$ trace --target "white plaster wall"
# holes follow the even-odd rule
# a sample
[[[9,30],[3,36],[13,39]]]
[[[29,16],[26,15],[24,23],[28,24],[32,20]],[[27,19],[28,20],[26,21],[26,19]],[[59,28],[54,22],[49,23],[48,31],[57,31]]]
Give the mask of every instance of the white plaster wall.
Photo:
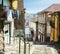
[[[32,28],[33,28],[34,32],[34,39],[35,41],[36,33],[36,23],[32,22],[29,22],[29,27]]]
[[[13,20],[12,17],[12,10],[8,10],[7,13],[7,19],[8,21],[12,21]]]
[[[38,26],[38,31],[44,34],[45,30],[45,25],[39,23]]]
[[[7,25],[4,25],[4,35],[5,41],[3,42],[8,43],[9,43],[9,24],[5,24]],[[6,34],[5,31],[8,31]]]
[[[35,32],[36,30],[36,23],[33,22],[29,22],[29,27],[34,29]]]
[[[11,24],[11,36],[13,36],[14,32],[14,19],[12,19]]]
[[[50,24],[49,26],[49,21],[47,24],[47,36],[50,36],[51,28]]]

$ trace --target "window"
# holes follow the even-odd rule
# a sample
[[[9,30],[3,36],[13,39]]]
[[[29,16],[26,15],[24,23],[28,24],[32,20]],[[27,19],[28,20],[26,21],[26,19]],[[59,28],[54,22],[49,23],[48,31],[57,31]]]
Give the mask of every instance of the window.
[[[8,0],[3,0],[3,6],[8,6],[9,4],[8,5]]]
[[[0,4],[2,4],[2,0],[0,0]]]
[[[5,34],[9,32],[7,31],[9,30],[5,31]]]
[[[0,0],[0,11],[2,8],[2,0]]]
[[[19,10],[13,10],[12,14],[13,18],[18,19],[19,19]]]
[[[8,6],[9,5],[8,0],[0,0],[0,4],[4,6]]]

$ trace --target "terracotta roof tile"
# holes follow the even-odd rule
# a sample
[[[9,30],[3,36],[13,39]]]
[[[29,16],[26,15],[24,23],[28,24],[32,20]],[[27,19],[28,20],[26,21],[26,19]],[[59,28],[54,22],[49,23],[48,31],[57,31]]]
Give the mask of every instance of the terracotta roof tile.
[[[47,11],[52,11],[53,12],[60,11],[60,4],[54,4],[50,6],[46,9],[44,10]]]
[[[60,11],[60,4],[54,4],[45,9],[38,13],[49,12],[56,12]]]

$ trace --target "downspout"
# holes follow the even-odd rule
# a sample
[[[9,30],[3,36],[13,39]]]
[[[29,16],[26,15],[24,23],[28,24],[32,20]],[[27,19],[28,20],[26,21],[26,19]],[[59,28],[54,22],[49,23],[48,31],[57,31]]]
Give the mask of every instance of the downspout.
[[[45,34],[44,32],[45,37],[45,41],[46,43],[47,31],[47,22],[46,17],[47,19],[47,13],[45,13]]]
[[[38,20],[36,23],[36,41],[38,41]]]

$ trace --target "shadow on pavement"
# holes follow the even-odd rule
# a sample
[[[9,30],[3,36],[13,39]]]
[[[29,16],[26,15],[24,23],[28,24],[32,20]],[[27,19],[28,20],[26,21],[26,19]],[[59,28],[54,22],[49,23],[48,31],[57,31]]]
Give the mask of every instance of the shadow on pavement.
[[[58,53],[59,54],[60,54],[60,42],[54,43],[56,42],[46,42],[42,43],[38,42],[35,42],[34,45],[47,45],[47,47],[50,47],[56,49],[56,50]]]
[[[55,43],[51,44],[48,44],[48,46],[53,48],[57,50],[58,54],[60,54],[60,43]]]
[[[0,54],[5,54],[2,52],[0,52]]]

